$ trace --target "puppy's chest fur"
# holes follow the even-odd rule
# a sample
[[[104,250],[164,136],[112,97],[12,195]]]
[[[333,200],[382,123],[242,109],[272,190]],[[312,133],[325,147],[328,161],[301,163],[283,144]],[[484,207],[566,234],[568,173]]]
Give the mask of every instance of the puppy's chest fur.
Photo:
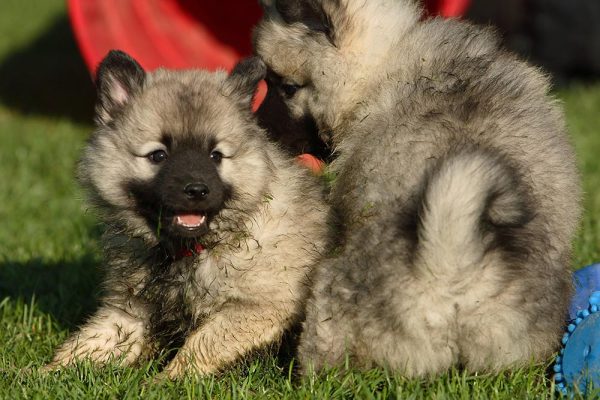
[[[187,334],[202,324],[205,318],[216,311],[226,303],[240,296],[236,283],[236,276],[232,273],[234,266],[230,261],[219,257],[206,250],[200,254],[176,259],[168,259],[160,263],[156,263],[148,266],[146,283],[137,295],[149,308],[148,332],[156,342],[163,347],[181,344]]]

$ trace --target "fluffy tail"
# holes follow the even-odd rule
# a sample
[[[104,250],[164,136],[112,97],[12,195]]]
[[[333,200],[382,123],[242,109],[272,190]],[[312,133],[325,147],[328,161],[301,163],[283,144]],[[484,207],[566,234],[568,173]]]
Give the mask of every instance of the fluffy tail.
[[[510,238],[511,234],[516,234],[530,220],[531,214],[528,210],[524,186],[515,171],[506,160],[480,150],[473,150],[447,156],[442,160],[430,175],[425,186],[417,228],[416,263],[417,267],[416,274],[441,278],[448,273],[452,275],[477,267],[481,268],[481,264],[487,251],[494,245],[509,247],[517,238]],[[516,251],[519,246],[513,246],[511,250]]]

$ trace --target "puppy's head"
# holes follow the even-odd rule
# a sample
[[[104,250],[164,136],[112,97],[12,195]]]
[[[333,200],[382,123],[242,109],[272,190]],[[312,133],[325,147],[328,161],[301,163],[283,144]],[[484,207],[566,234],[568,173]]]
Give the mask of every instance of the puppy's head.
[[[364,98],[364,91],[372,85],[384,71],[382,67],[391,57],[402,57],[388,54],[391,48],[420,18],[421,12],[414,0],[261,0],[266,14],[255,30],[254,43],[257,54],[262,57],[269,69],[267,80],[269,88],[268,101],[284,103],[289,110],[291,119],[299,120],[308,116],[313,118],[323,140],[330,140],[328,133]]]
[[[251,110],[251,104],[256,85],[265,76],[266,68],[258,57],[239,63],[230,76],[223,72],[213,73],[202,71],[173,71],[159,70],[147,74],[139,64],[125,53],[113,50],[100,64],[97,74],[98,100],[96,110],[97,127],[86,148],[80,166],[81,181],[89,188],[95,202],[103,208],[105,217],[132,235],[138,235],[157,241],[176,241],[198,240],[223,225],[218,223],[224,216],[235,219],[236,215],[249,214],[261,202],[269,182],[271,163],[265,150],[266,136],[257,125]]]

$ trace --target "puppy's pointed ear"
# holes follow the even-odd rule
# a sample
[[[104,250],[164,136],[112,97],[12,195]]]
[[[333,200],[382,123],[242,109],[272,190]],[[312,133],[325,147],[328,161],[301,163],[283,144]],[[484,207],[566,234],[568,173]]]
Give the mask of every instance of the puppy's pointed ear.
[[[266,77],[267,68],[261,58],[256,56],[253,56],[240,61],[234,68],[231,73],[227,78],[225,82],[225,93],[229,96],[237,96],[244,105],[250,107],[259,82]]]
[[[288,24],[297,23],[301,23],[315,31],[322,32],[329,36],[331,25],[328,17],[319,1],[315,0],[261,0],[261,4],[265,10],[267,14],[273,15],[277,14]]]
[[[276,7],[276,0],[259,0],[259,3],[263,10],[265,15],[268,16],[277,18],[281,18],[281,16],[278,11]]]
[[[98,124],[103,125],[109,124],[121,112],[123,108],[131,99],[136,94],[141,90],[146,78],[146,73],[142,68],[134,59],[124,52],[112,49],[102,61],[97,69],[96,80],[97,95],[96,112],[96,119]]]

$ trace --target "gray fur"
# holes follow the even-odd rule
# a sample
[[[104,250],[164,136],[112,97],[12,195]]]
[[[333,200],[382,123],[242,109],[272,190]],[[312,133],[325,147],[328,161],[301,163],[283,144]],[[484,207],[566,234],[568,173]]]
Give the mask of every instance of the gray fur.
[[[329,143],[336,156],[330,171],[337,175],[329,200],[342,219],[341,245],[336,254],[318,264],[298,352],[304,370],[342,365],[346,355],[356,367],[389,366],[409,376],[437,374],[459,364],[471,371],[494,371],[545,359],[557,348],[571,291],[571,244],[579,222],[581,189],[573,151],[566,133],[560,105],[550,96],[547,76],[501,49],[496,33],[456,20],[422,19],[418,5],[410,0],[318,0],[319,6],[331,32],[315,31],[301,22],[288,23],[272,6],[255,31],[255,49],[280,82],[300,87],[293,96],[280,96],[294,118],[314,117],[320,137]],[[315,0],[308,3],[314,15]],[[277,86],[268,89],[278,94]]]
[[[57,368],[86,357],[99,364],[114,358],[128,365],[168,347],[180,345],[178,352],[165,368],[164,375],[173,379],[187,372],[203,374],[215,373],[258,348],[277,342],[283,333],[300,320],[308,290],[307,280],[313,266],[323,251],[329,236],[326,218],[328,210],[319,182],[272,143],[258,126],[251,110],[251,97],[258,81],[264,77],[265,67],[259,59],[243,61],[229,77],[223,72],[159,70],[141,75],[136,63],[122,52],[112,52],[102,64],[98,74],[99,84],[98,127],[90,139],[80,164],[80,178],[106,227],[103,238],[106,272],[105,293],[98,311],[58,349],[47,369]],[[132,188],[147,185],[150,193],[161,188],[152,187],[152,182],[173,158],[168,158],[163,166],[152,164],[146,154],[163,147],[170,153],[182,150],[190,162],[174,172],[184,176],[195,168],[190,152],[194,145],[218,149],[224,156],[216,168],[220,182],[230,190],[223,207],[210,222],[208,232],[197,238],[206,249],[189,257],[177,258],[171,253],[178,241],[164,236],[165,229],[149,223]],[[208,157],[200,152],[193,157]],[[172,186],[177,182],[161,182]]]

